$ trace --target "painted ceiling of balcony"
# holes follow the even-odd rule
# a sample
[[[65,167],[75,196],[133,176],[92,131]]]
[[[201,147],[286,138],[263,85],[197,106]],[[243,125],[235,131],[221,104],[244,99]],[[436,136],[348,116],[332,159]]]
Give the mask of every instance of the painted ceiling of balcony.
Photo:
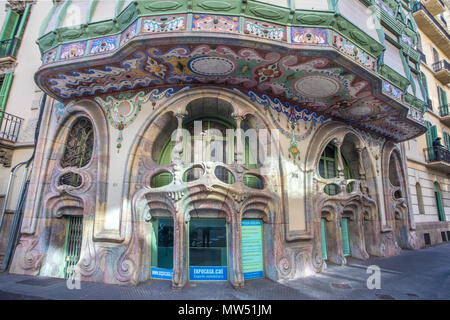
[[[279,41],[286,42],[286,30],[280,33],[282,38],[268,42],[246,41],[237,18],[222,16],[216,24],[224,28],[229,35],[237,33],[234,37],[210,36],[207,41],[205,36],[195,37],[191,33],[181,36],[159,37],[145,40],[131,39],[138,34],[152,32],[145,29],[145,21],[140,25],[133,24],[123,32],[121,38],[109,37],[89,42],[83,41],[62,46],[59,51],[52,50],[44,55],[44,65],[36,76],[38,84],[52,96],[64,101],[99,95],[114,94],[129,90],[150,90],[154,88],[207,85],[221,86],[239,89],[246,93],[252,91],[279,99],[299,110],[306,108],[319,114],[348,122],[355,126],[370,130],[396,141],[402,141],[420,135],[424,130],[423,126],[407,117],[408,109],[400,103],[398,97],[391,100],[381,93],[380,83],[369,71],[375,71],[375,59],[361,50],[353,52],[356,48],[339,35],[335,36],[323,29],[303,28],[296,34],[294,28],[291,35],[295,43],[295,36],[309,38],[301,39],[302,47],[282,46]],[[297,7],[311,9],[328,9],[328,1],[308,1],[300,0],[295,2]],[[207,31],[209,16],[199,15],[193,18],[193,32],[197,29],[196,23],[202,23],[201,31]],[[331,45],[346,55],[345,48],[350,48],[353,64],[335,51],[324,47],[320,48],[321,44]],[[287,6],[287,1],[279,0],[269,3]],[[268,31],[277,30],[284,27],[270,24]],[[110,5],[102,10],[113,13],[115,5]],[[68,64],[64,60],[85,56],[81,61],[74,60]],[[105,6],[104,1],[99,1],[96,11]],[[46,62],[58,62],[50,68],[45,67]],[[348,11],[347,1],[340,8]],[[111,50],[116,52],[111,55],[103,55]],[[178,15],[167,17],[175,21]],[[360,22],[365,19],[361,10]],[[107,16],[97,16],[103,20]],[[185,25],[177,30],[185,30]],[[314,43],[315,48],[307,47]],[[156,17],[149,20],[160,19]]]

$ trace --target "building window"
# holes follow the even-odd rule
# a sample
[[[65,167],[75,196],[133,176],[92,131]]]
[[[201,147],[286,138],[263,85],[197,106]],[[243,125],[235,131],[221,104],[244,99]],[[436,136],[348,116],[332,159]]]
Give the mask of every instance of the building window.
[[[93,151],[94,137],[92,123],[87,117],[81,117],[75,121],[70,130],[66,140],[65,149],[64,153],[61,159],[61,167],[66,168],[70,167],[77,168],[81,168],[87,165],[91,160]],[[72,172],[68,172],[61,177],[60,184],[69,185],[76,187],[81,186],[81,176]]]
[[[425,214],[424,209],[423,197],[422,192],[421,185],[418,183],[416,183],[416,193],[418,204],[419,214]]]
[[[442,195],[440,186],[438,182],[435,182],[434,185],[434,191],[436,203],[437,210],[439,221],[445,221],[445,215],[443,203],[442,199]]]

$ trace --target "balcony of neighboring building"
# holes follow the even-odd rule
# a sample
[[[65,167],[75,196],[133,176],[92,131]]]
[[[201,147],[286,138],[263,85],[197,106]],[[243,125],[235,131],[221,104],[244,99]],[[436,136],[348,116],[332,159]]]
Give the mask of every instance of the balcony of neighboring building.
[[[441,0],[422,0],[423,5],[424,5],[429,12],[434,16],[435,16],[446,11],[445,5],[444,2]]]
[[[447,85],[450,81],[450,63],[446,60],[441,60],[434,63],[433,63],[432,67],[434,74],[435,78],[441,82],[445,85]]]
[[[16,53],[20,43],[20,39],[16,38],[11,38],[13,39],[9,39],[0,41],[0,64],[4,63],[13,62],[15,61]]]
[[[449,106],[447,105],[443,105],[445,106],[441,106],[440,109],[441,123],[442,121],[445,125],[450,126],[450,117]]]
[[[426,34],[430,39],[441,51],[446,52],[450,52],[450,36],[445,26],[441,23],[434,16],[422,3],[416,2],[413,8],[413,15],[416,22],[420,30]]]
[[[450,151],[446,147],[440,146],[433,146],[435,147],[425,148],[424,151],[426,165],[428,168],[440,171],[444,173],[450,173]]]
[[[8,113],[6,112],[0,111],[0,143],[4,143],[9,144],[17,142],[22,124],[24,119]]]

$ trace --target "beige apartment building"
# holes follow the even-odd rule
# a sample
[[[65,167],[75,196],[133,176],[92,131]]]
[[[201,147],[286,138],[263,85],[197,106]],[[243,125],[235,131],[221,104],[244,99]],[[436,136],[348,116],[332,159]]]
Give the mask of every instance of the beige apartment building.
[[[417,232],[421,247],[449,241],[450,231],[450,182],[449,178],[450,170],[450,115],[448,101],[450,94],[450,65],[449,2],[440,0],[429,0],[416,3],[413,9],[413,15],[418,27],[419,38],[417,48],[421,56],[421,74],[427,97],[427,107],[424,116],[428,130],[426,134],[406,142],[406,153],[408,161],[408,167],[409,183]],[[433,147],[433,142],[437,137],[441,138],[442,147]]]

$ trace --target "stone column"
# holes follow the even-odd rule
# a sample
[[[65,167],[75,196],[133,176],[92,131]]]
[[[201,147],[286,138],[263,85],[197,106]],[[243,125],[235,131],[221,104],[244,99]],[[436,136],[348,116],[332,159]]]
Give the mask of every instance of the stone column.
[[[336,147],[337,151],[337,158],[338,164],[337,162],[338,168],[338,177],[340,178],[344,178],[345,174],[344,173],[344,167],[342,155],[341,150],[342,145],[342,141],[339,140],[334,138],[333,143]]]
[[[360,180],[364,180],[366,179],[366,175],[363,163],[362,154],[363,147],[356,147],[355,150],[357,152],[358,156],[358,170],[359,178]]]
[[[244,148],[243,133],[241,127],[241,125],[242,121],[245,117],[239,114],[232,114],[233,119],[236,121],[236,136],[235,157],[235,163],[243,165],[245,161],[244,156]]]
[[[183,110],[179,109],[176,115],[177,121],[177,130],[176,134],[175,143],[173,154],[172,162],[176,164],[180,164],[182,162],[182,158],[181,155],[183,151],[183,130],[182,126],[183,122],[183,119],[186,114],[187,113]]]
[[[180,208],[179,204],[176,204],[176,215],[174,221],[174,245],[173,250],[174,254],[173,261],[173,273],[172,284],[173,288],[179,289],[184,287],[188,280],[188,241],[187,237],[188,233],[187,226],[187,222],[184,215],[184,210]]]
[[[234,287],[240,287],[244,285],[244,281],[242,263],[242,240],[241,215],[239,211],[235,211],[231,220],[231,234],[228,235],[230,240],[228,245],[229,247],[229,266],[230,270],[229,273],[230,277],[229,280]]]

